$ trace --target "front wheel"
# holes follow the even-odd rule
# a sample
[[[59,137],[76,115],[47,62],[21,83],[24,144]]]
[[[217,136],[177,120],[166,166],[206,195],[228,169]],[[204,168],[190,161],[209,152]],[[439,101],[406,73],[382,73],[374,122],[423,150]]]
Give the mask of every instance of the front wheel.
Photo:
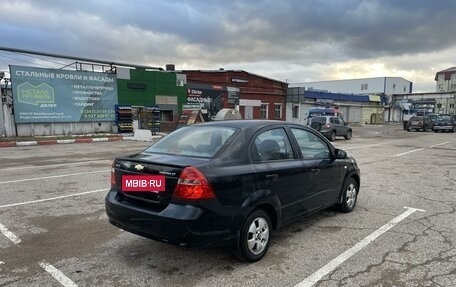
[[[344,185],[342,192],[342,198],[341,203],[338,204],[338,209],[343,212],[347,213],[352,211],[356,205],[358,192],[358,187],[357,183],[353,177],[352,177],[348,179]]]
[[[350,140],[352,137],[352,131],[348,131],[346,135],[344,137],[346,140]]]
[[[241,230],[240,237],[240,252],[243,258],[249,262],[255,262],[261,259],[266,253],[269,247],[270,243],[270,236],[272,228],[271,222],[268,215],[265,211],[261,210],[256,210],[248,216]]]
[[[336,134],[334,130],[333,132],[331,132],[329,140],[331,141],[335,141],[336,137]]]

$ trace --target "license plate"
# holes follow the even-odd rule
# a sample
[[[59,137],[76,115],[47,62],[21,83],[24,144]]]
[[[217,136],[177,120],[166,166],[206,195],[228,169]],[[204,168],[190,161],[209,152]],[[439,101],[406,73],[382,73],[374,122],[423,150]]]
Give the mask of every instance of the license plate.
[[[160,192],[165,191],[165,183],[166,183],[164,175],[122,175],[122,191],[127,192],[153,192],[157,193]]]

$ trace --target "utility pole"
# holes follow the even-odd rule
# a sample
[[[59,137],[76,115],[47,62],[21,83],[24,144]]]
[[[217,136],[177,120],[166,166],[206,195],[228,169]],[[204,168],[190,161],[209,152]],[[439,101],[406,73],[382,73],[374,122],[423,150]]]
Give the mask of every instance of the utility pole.
[[[8,82],[5,81],[7,80],[3,80],[5,74],[4,72],[0,72],[0,97],[1,101],[0,112],[0,136],[2,137],[6,136],[5,117],[4,108],[5,103],[6,105],[6,90],[8,86]]]

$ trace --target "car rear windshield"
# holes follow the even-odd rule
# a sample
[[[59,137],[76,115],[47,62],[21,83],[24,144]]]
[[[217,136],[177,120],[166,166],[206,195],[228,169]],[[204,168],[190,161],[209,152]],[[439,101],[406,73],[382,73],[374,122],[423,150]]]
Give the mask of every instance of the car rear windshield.
[[[421,116],[414,116],[409,119],[412,121],[422,121],[423,119],[423,117]]]
[[[317,122],[322,124],[326,124],[326,117],[314,117],[313,119],[312,117],[312,122]]]
[[[148,153],[153,153],[179,155],[207,158],[212,158],[220,149],[235,133],[236,129],[227,127],[217,126],[200,126],[196,125],[194,126],[181,128],[173,132],[152,145],[144,151]]]

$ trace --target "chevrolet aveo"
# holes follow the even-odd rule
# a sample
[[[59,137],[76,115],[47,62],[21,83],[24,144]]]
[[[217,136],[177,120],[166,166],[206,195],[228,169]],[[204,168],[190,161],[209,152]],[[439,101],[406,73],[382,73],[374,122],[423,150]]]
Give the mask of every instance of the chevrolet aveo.
[[[110,223],[126,231],[162,242],[185,246],[207,247],[212,246],[232,246],[240,256],[251,263],[260,260],[267,252],[273,230],[289,222],[334,205],[343,212],[351,212],[356,204],[360,183],[360,172],[355,160],[342,150],[336,148],[324,137],[313,129],[301,125],[278,121],[256,120],[234,120],[205,123],[179,129],[171,133],[140,153],[115,159],[112,166],[111,179],[111,188],[106,198],[106,210]]]

